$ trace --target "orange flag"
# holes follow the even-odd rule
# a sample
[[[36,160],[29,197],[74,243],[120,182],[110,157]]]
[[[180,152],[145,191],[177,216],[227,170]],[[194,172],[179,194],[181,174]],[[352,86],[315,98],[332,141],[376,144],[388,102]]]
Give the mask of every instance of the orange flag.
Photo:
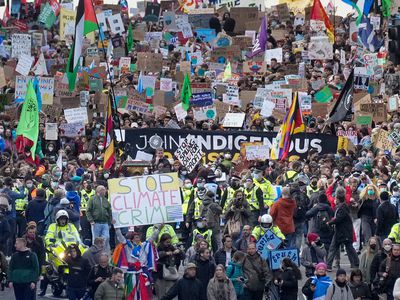
[[[334,43],[334,28],[320,1],[321,0],[314,0],[314,3],[311,12],[310,19],[312,20],[316,20],[323,21],[325,25],[329,39],[332,44]]]

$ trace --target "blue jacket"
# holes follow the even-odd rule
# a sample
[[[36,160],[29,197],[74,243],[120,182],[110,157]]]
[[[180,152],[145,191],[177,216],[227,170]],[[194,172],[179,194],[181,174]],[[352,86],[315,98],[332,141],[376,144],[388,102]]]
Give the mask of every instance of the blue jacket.
[[[16,212],[15,203],[17,199],[21,199],[25,198],[24,188],[23,187],[19,188],[20,193],[13,191],[7,187],[5,187],[1,192],[5,194],[9,197],[9,199],[11,206],[11,211],[7,213],[7,217],[16,218]]]
[[[243,267],[239,264],[232,261],[229,264],[226,269],[226,273],[227,277],[231,280],[235,289],[237,296],[244,295],[244,283],[242,283],[236,280],[237,278],[242,277],[244,278]]]
[[[81,200],[79,195],[78,192],[74,191],[67,191],[66,193],[66,197],[74,206],[74,210],[77,210],[75,211],[80,212],[80,210]]]

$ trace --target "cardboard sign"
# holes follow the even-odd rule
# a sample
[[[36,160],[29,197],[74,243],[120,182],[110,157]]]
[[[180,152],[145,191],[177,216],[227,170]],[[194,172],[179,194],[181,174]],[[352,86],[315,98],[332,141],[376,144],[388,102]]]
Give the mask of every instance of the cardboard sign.
[[[235,36],[231,39],[233,39],[233,45],[237,45],[239,46],[241,50],[247,50],[253,46],[253,41],[252,37],[244,35],[240,35],[242,36]]]
[[[239,87],[230,85],[229,84],[226,88],[226,93],[223,94],[223,102],[228,104],[230,105],[241,106],[241,102],[239,98]]]
[[[74,35],[75,30],[75,18],[76,14],[75,11],[66,9],[65,8],[61,8],[60,13],[60,38],[61,40],[65,40],[67,35],[68,36]]]
[[[163,91],[168,92],[172,91],[172,78],[161,78],[160,81],[160,90]]]
[[[293,249],[272,250],[270,253],[269,261],[270,267],[272,270],[277,270],[281,268],[281,263],[284,258],[289,258],[298,266],[300,266],[300,262],[299,249],[295,248],[291,248]]]
[[[396,148],[400,146],[400,134],[396,131],[392,131],[388,136],[389,139],[393,144]]]
[[[358,111],[362,114],[372,114],[373,120],[376,122],[386,122],[387,117],[386,106],[384,103],[361,103],[360,106],[360,111]]]
[[[245,30],[249,28],[246,28],[246,22],[249,22],[258,20],[258,8],[256,7],[232,7],[230,10],[231,19],[232,17],[236,22],[234,30],[235,33],[240,34],[244,34]]]
[[[161,223],[173,223],[183,221],[181,193],[179,186],[179,181],[177,173],[164,173],[145,176],[121,178],[117,178],[108,180],[108,184],[110,196],[110,201],[112,209],[112,216],[115,221],[114,227],[116,228],[154,224]]]
[[[277,48],[273,49],[267,49],[265,52],[265,61],[269,64],[271,63],[271,59],[275,58],[279,64],[280,63],[281,63],[283,59],[282,50],[282,48]]]
[[[255,146],[251,145],[246,147],[246,159],[249,161],[261,160],[264,161],[267,159],[269,159],[269,146],[265,145],[259,145]]]
[[[214,62],[225,64],[227,61],[231,62],[235,61],[239,61],[241,58],[241,52],[240,47],[236,45],[234,47],[232,44],[232,46],[224,48],[220,48],[214,49],[211,53],[211,61]]]
[[[31,56],[32,41],[31,36],[30,34],[20,34],[14,33],[11,38],[12,48],[12,53],[11,57],[14,58],[18,58],[18,59],[23,55]]]
[[[38,77],[39,83],[39,87],[41,95],[42,100],[42,104],[46,104],[50,105],[53,104],[54,84],[54,78],[52,77]],[[18,75],[17,77],[16,75],[15,86],[15,99],[24,99],[26,94],[27,86],[29,80],[33,80],[33,76],[24,76]]]
[[[107,17],[108,23],[110,27],[111,33],[115,34],[119,34],[121,35],[125,32],[125,28],[120,14],[117,14]]]
[[[230,105],[222,102],[218,100],[214,100],[214,105],[216,109],[217,115],[220,120],[224,118],[227,113],[228,113],[230,109]]]
[[[214,106],[205,106],[203,107],[193,107],[193,111],[194,119],[197,121],[202,121],[210,119],[215,119],[216,115],[216,110]]]
[[[308,48],[308,58],[311,60],[322,60],[327,59],[325,60],[333,59],[333,47],[329,40],[330,39],[326,36],[314,36],[316,37],[311,37],[311,39]]]
[[[88,123],[88,119],[87,108],[85,107],[80,107],[78,108],[64,109],[64,115],[67,122],[68,123],[86,123],[84,124]]]
[[[267,230],[265,234],[258,240],[256,246],[259,253],[264,259],[268,259],[269,257],[269,252],[276,249],[282,244],[282,240],[274,234],[271,230]]]
[[[16,69],[16,72],[20,73],[22,75],[27,76],[29,73],[32,65],[34,61],[34,57],[33,57],[29,55],[23,54],[19,57],[18,62]]]
[[[223,126],[223,127],[228,128],[233,128],[242,127],[246,114],[244,113],[227,113],[224,119]]]
[[[190,134],[179,146],[177,150],[174,154],[181,163],[186,168],[189,173],[193,171],[197,165],[201,160],[202,156],[202,153],[200,148],[197,144],[195,140],[191,139]]]
[[[125,109],[129,111],[134,111],[140,114],[145,114],[149,112],[149,104],[144,102],[135,100],[131,98],[129,98],[126,105]]]
[[[387,105],[388,106],[387,108],[389,112],[393,112],[398,110],[399,108],[399,96],[397,94],[388,98]],[[1,78],[1,74],[0,76]]]
[[[60,135],[66,137],[73,138],[83,136],[85,135],[85,124],[82,122],[79,122],[75,123],[61,123],[60,126]]]
[[[139,71],[150,72],[161,72],[162,70],[163,62],[163,58],[161,53],[155,53],[141,52],[137,54],[137,68]]]
[[[45,128],[45,140],[58,140],[58,124],[56,123],[47,123],[46,121]]]
[[[189,22],[193,27],[194,28],[208,28],[209,26],[209,21],[214,15],[214,13],[208,14],[198,13],[195,11],[196,13],[189,13],[188,18]]]
[[[246,61],[244,62],[243,63],[243,72],[244,74],[257,75],[263,75],[266,71],[266,62],[264,61]]]
[[[390,140],[389,137],[389,132],[383,129],[378,129],[378,131],[375,136],[374,144],[375,148],[383,150],[388,150],[393,154],[395,153],[396,149],[396,148]]]

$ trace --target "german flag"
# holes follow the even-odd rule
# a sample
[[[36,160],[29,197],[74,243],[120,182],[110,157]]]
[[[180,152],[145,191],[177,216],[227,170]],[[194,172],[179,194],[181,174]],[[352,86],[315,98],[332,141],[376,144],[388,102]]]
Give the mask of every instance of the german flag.
[[[114,124],[113,123],[113,103],[111,94],[109,94],[108,108],[107,112],[106,121],[106,134],[104,142],[105,153],[104,156],[104,162],[103,160],[104,166],[102,167],[106,170],[112,169],[111,168],[115,162],[116,158],[115,149]]]

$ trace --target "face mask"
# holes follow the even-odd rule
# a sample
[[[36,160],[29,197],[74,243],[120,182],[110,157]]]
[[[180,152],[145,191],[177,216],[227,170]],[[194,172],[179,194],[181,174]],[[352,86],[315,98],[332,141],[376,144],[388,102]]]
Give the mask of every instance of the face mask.
[[[52,188],[54,188],[58,187],[59,183],[58,185],[58,182],[52,182],[51,184]]]
[[[252,175],[254,179],[258,180],[262,178],[262,175],[259,173],[253,173],[253,175]]]
[[[391,250],[392,246],[390,245],[387,245],[383,246],[383,247],[386,252],[389,252]]]
[[[28,232],[27,237],[30,239],[35,239],[35,233],[31,233],[29,234]]]
[[[381,188],[380,191],[381,193],[387,191],[387,189],[385,188]]]
[[[103,133],[102,131],[100,134],[100,137],[104,137],[105,135],[104,131]]]
[[[62,173],[60,172],[56,172],[53,174],[57,177],[61,177]]]
[[[225,159],[229,159],[227,160],[231,159],[231,154],[226,154],[224,155]]]
[[[376,249],[376,244],[371,244],[370,247],[373,251],[374,250]]]
[[[204,228],[204,226],[203,222],[197,222],[196,224],[197,228],[201,228],[200,229]]]
[[[67,162],[62,162],[62,166],[65,167],[67,166]]]
[[[183,175],[187,175],[187,171],[181,171],[182,176]]]
[[[96,124],[96,128],[99,129],[100,129],[101,125],[100,127],[100,124]]]
[[[367,192],[369,196],[371,196],[375,194],[376,193],[372,190],[368,190],[368,192]]]
[[[244,187],[248,189],[252,187],[252,183],[248,182],[247,182],[243,185],[246,186]]]
[[[185,188],[190,189],[192,188],[192,184],[190,183],[186,184],[185,183]]]
[[[109,178],[109,174],[107,173],[105,173],[104,176],[105,179],[108,179]]]
[[[26,186],[29,190],[30,189],[33,187],[33,184],[29,183],[31,184],[26,184]]]
[[[30,154],[32,153],[28,152],[24,154],[27,156],[25,157],[28,157],[32,155]]]
[[[98,148],[98,150],[102,151],[103,149],[104,151],[104,146],[103,145],[99,145]]]
[[[199,188],[203,188],[204,187],[204,183],[198,183],[197,186]]]
[[[49,147],[48,149],[51,153],[54,149],[53,147]]]

